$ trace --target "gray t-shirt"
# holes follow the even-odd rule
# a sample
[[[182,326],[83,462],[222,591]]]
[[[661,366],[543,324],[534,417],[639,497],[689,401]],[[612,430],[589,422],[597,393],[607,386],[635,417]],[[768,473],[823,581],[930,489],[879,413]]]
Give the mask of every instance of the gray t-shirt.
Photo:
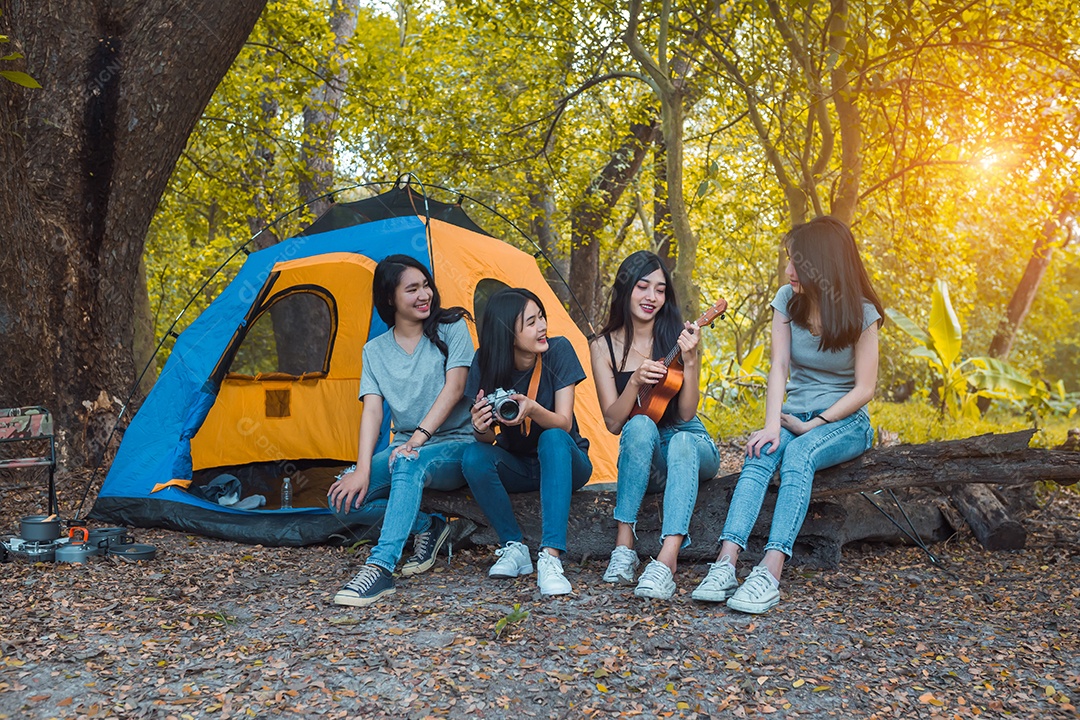
[[[819,412],[823,411],[855,387],[854,346],[839,351],[819,350],[820,338],[813,335],[808,329],[791,322],[789,326],[791,333],[791,352],[789,378],[783,412],[790,413]],[[780,288],[771,304],[775,311],[789,319],[788,304],[794,294],[790,285],[785,285]],[[881,319],[875,305],[864,300],[862,330]]]
[[[389,407],[394,435],[393,446],[406,442],[429,411],[445,384],[446,370],[471,366],[474,350],[466,322],[463,318],[455,323],[438,325],[438,333],[449,349],[445,358],[438,347],[426,337],[422,337],[412,354],[408,353],[395,341],[392,329],[367,342],[363,349],[359,398],[378,396],[384,399]],[[472,439],[469,403],[462,397],[439,428],[425,428],[434,434],[425,444]]]

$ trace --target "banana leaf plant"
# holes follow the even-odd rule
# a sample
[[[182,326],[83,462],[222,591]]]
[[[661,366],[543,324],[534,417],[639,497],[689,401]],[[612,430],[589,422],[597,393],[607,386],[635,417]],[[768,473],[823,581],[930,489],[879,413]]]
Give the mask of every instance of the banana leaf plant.
[[[959,320],[951,304],[947,282],[938,279],[933,289],[929,326],[924,330],[903,314],[893,309],[886,309],[886,315],[919,344],[908,353],[925,361],[936,374],[940,384],[940,412],[954,418],[978,418],[981,414],[978,404],[979,398],[1005,399],[1053,411],[1051,392],[1042,383],[1038,383],[1005,361],[985,356],[962,358],[962,332]]]

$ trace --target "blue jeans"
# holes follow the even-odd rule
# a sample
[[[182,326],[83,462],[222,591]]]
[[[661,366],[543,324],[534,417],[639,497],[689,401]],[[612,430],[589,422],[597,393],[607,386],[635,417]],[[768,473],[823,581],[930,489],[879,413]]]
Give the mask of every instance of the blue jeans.
[[[474,497],[503,544],[512,541],[520,542],[523,536],[515,517],[508,493],[540,491],[542,530],[541,546],[565,552],[571,494],[586,484],[592,474],[592,463],[567,432],[557,428],[549,428],[541,432],[535,457],[515,455],[496,445],[475,443],[467,448],[462,459],[462,469]]]
[[[646,493],[664,492],[661,540],[671,535],[684,536],[683,547],[690,545],[688,532],[700,482],[714,477],[719,468],[720,458],[716,445],[699,419],[659,427],[644,414],[629,419],[623,426],[620,437],[617,492],[614,519],[619,522],[636,525],[638,511]]]
[[[758,458],[750,456],[746,458],[730,504],[726,522],[719,540],[733,542],[744,549],[761,508],[767,487],[778,465],[780,469],[780,486],[774,510],[769,538],[764,550],[778,550],[791,558],[792,548],[808,509],[814,475],[816,471],[856,458],[872,446],[873,432],[866,409],[862,408],[846,418],[817,427],[798,436],[781,427],[778,449],[770,454],[764,448]],[[817,413],[793,413],[798,418],[806,422]]]
[[[367,562],[393,572],[402,555],[405,543],[410,534],[426,532],[431,526],[431,516],[419,511],[423,488],[447,491],[464,486],[461,463],[463,452],[473,443],[448,441],[419,447],[416,459],[401,456],[397,457],[392,468],[388,465],[392,447],[373,455],[369,489],[362,506],[334,514],[350,525],[360,524],[374,526],[381,520],[382,526],[377,545],[372,551]]]

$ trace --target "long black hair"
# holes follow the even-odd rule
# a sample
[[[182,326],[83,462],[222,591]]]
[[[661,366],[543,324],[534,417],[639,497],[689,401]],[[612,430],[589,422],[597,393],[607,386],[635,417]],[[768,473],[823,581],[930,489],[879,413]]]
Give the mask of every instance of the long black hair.
[[[445,358],[448,354],[448,347],[438,334],[438,325],[454,323],[464,317],[472,318],[466,309],[458,306],[443,309],[438,291],[430,272],[421,262],[410,256],[402,254],[393,254],[380,261],[376,267],[372,283],[373,303],[379,316],[390,329],[395,326],[395,292],[406,269],[411,268],[419,270],[427,281],[432,294],[429,316],[423,321],[423,333],[438,348]]]
[[[863,300],[874,305],[880,316],[884,318],[883,306],[871,284],[850,230],[846,224],[832,216],[821,216],[793,228],[785,237],[784,244],[797,273],[803,293],[795,293],[787,305],[792,322],[808,328],[812,309],[817,307],[820,318],[821,330],[819,350],[838,351],[856,345],[863,330]]]
[[[608,320],[598,334],[608,336],[621,329],[623,333],[623,356],[619,367],[625,367],[633,338],[632,319],[630,307],[632,290],[640,280],[658,269],[662,271],[666,286],[665,301],[654,319],[652,353],[654,361],[663,358],[676,343],[683,326],[674,285],[669,270],[655,253],[642,250],[630,254],[620,265],[613,284]],[[620,368],[612,368],[617,372]]]
[[[509,384],[514,368],[514,341],[517,328],[530,301],[536,304],[542,317],[547,317],[542,301],[532,292],[523,288],[505,288],[492,294],[486,305],[479,329],[479,347],[476,361],[479,365],[480,385],[486,395],[498,388],[510,390]]]

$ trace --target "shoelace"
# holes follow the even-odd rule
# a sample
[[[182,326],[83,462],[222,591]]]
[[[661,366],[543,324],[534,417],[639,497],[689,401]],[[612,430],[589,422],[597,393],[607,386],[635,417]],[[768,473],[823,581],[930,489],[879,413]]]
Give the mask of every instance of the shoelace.
[[[650,563],[643,572],[639,582],[643,580],[650,583],[658,585],[663,583],[666,579],[661,566],[653,563]]]
[[[771,587],[771,583],[764,573],[753,573],[744,583],[742,588],[745,588],[750,597],[755,599],[768,592]]]
[[[363,595],[381,576],[381,571],[377,568],[372,566],[365,566],[352,580],[345,584],[344,588]]]
[[[514,550],[515,550],[516,546],[507,545],[503,547],[495,549],[495,556],[502,558],[506,554]]]
[[[537,563],[538,569],[546,575],[555,574],[560,575],[564,575],[564,573],[561,562],[559,559],[545,552],[541,556]],[[548,558],[543,558],[544,554]]]
[[[628,570],[633,567],[635,556],[629,552],[617,552],[612,555],[611,562],[612,570],[616,572],[620,572]]]
[[[423,533],[418,534],[415,541],[413,557],[419,558],[426,557],[430,552],[430,545],[434,544],[435,538],[435,533],[428,531]]]
[[[710,567],[710,571],[706,577],[707,584],[720,587],[724,585],[729,571],[730,564],[723,560],[722,562],[712,563]]]

